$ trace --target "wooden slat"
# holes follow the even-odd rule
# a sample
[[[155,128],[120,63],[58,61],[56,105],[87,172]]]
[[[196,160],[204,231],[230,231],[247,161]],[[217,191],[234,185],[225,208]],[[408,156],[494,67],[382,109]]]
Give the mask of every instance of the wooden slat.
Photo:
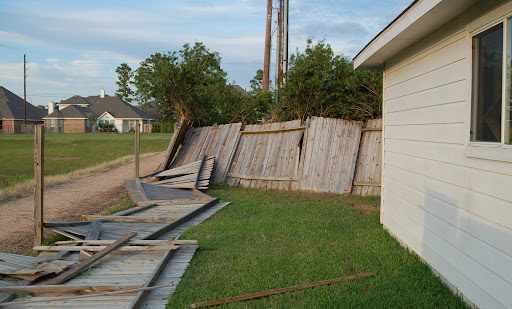
[[[96,252],[100,252],[108,248],[108,246],[73,246],[67,246],[53,245],[51,246],[34,246],[34,250],[50,252],[71,251],[81,251],[83,250]],[[142,246],[123,246],[116,248],[117,251],[122,252],[127,252],[150,251],[160,251],[175,250],[180,247],[176,245],[162,245],[152,246],[144,245]]]
[[[250,134],[261,134],[276,133],[294,131],[299,131],[299,130],[303,131],[307,128],[304,126],[299,126],[301,127],[285,128],[277,129],[259,130],[249,131],[247,130],[241,131],[241,134],[245,135]]]
[[[195,240],[132,240],[125,244],[128,245],[197,245],[199,241]],[[55,242],[55,245],[80,244],[91,245],[106,245],[111,244],[115,242],[115,240],[70,240],[68,241],[59,241]]]
[[[142,285],[130,285],[126,286],[120,285],[100,285],[90,286],[92,285],[84,286],[62,285],[43,285],[21,286],[0,286],[0,293],[10,293],[24,296],[28,295],[32,296],[39,295],[51,296],[68,295],[80,295],[93,294],[105,292],[118,291],[132,289],[137,289],[142,287]],[[138,292],[133,291],[127,293],[135,294]]]
[[[381,184],[379,183],[362,182],[361,182],[355,181],[353,182],[353,186],[366,186],[377,187],[381,187]]]
[[[148,288],[155,284],[159,276],[167,264],[170,258],[174,251],[166,251],[163,256],[146,282],[142,288]],[[141,307],[149,292],[144,290],[139,292],[128,308],[133,309]]]
[[[334,283],[339,282],[360,278],[375,276],[377,272],[371,272],[369,273],[365,273],[347,276],[333,279],[320,281],[304,284],[282,288],[244,295],[199,303],[191,304],[190,307],[193,308],[197,308],[215,306],[240,301],[265,297],[289,292],[299,290],[325,285],[329,285]]]
[[[229,173],[228,176],[234,178],[251,180],[255,180],[274,181],[300,181],[300,177],[269,177],[259,176],[239,175]]]
[[[183,205],[198,204],[202,204],[206,203],[210,201],[215,198],[203,198],[201,199],[193,199],[171,200],[155,200],[140,202],[136,202],[135,204],[140,207],[144,207],[151,206],[153,207],[158,205],[161,206]]]
[[[166,155],[163,162],[159,165],[158,170],[159,171],[165,170],[169,168],[175,155],[187,132],[191,123],[187,120],[184,120],[178,128],[174,132],[168,147],[166,151]]]
[[[149,200],[149,199],[143,188],[139,178],[136,178],[135,180],[136,186],[138,190],[141,195],[145,200]]]
[[[137,179],[139,178],[139,174],[140,154],[140,123],[136,123],[135,130],[135,145],[134,150],[135,162],[135,167],[134,178]]]
[[[205,204],[177,220],[162,227],[143,238],[144,239],[154,239],[184,222],[185,222],[199,213],[212,206],[216,204],[219,200],[218,198],[214,198],[214,199]]]
[[[88,232],[85,238],[85,240],[97,240],[99,237],[102,224],[102,222],[100,221],[95,221],[91,222]],[[92,256],[91,255],[84,251],[81,251],[81,254],[86,256],[88,257]]]
[[[81,217],[85,220],[100,220],[120,222],[130,223],[135,222],[161,223],[166,223],[171,222],[177,220],[177,218],[171,217],[156,217],[134,216],[126,216],[106,215],[84,215]]]
[[[84,260],[80,263],[67,271],[66,271],[55,278],[45,283],[49,285],[56,284],[61,284],[78,275],[85,270],[90,266],[102,258],[123,245],[138,234],[135,232],[130,232],[115,242],[99,252],[95,254],[91,257]]]
[[[35,234],[34,243],[36,245],[41,245],[43,240],[43,213],[44,191],[44,125],[38,125],[35,127],[34,142],[34,179],[35,183],[34,196],[34,236]]]

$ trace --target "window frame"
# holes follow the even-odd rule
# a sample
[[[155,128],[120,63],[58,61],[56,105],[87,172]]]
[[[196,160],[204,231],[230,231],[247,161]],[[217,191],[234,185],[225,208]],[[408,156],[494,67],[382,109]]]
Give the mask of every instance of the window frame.
[[[467,94],[469,109],[467,117],[466,133],[467,132],[465,156],[470,158],[485,159],[512,163],[512,144],[505,144],[506,97],[507,91],[507,45],[512,43],[508,38],[509,34],[509,25],[512,21],[507,20],[512,17],[511,9],[503,15],[503,8],[500,9],[490,13],[467,25],[466,30],[468,40],[468,68],[469,72],[468,81],[468,94]],[[470,133],[473,128],[473,112],[474,104],[473,97],[474,85],[473,48],[473,39],[474,37],[499,24],[503,24],[503,47],[502,92],[501,117],[501,138],[500,142],[473,141]]]

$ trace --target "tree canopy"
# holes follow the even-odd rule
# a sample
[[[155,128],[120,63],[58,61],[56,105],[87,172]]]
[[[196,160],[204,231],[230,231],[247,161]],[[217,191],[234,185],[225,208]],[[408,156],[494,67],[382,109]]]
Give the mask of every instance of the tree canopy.
[[[125,62],[116,69],[118,75],[116,95],[130,102],[137,102],[141,105],[149,104],[156,105],[161,120],[174,122],[183,119],[191,120],[197,125],[207,125],[234,122],[242,122],[248,124],[269,121],[279,121],[295,119],[305,119],[311,116],[339,118],[350,120],[364,120],[381,116],[382,94],[382,79],[381,72],[371,71],[355,71],[350,60],[340,55],[335,55],[330,45],[322,41],[313,44],[312,40],[308,40],[306,49],[302,52],[297,50],[291,57],[285,83],[278,93],[274,91],[262,91],[263,70],[258,70],[250,83],[249,92],[227,82],[227,74],[221,67],[221,56],[216,52],[212,52],[203,43],[185,44],[180,50],[153,54],[140,63],[139,67],[133,71]]]
[[[305,119],[310,116],[317,116],[358,120],[362,120],[378,117],[381,113],[382,98],[381,94],[382,84],[381,72],[371,71],[354,71],[352,61],[340,55],[335,55],[330,45],[322,41],[315,45],[308,39],[306,49],[302,52],[297,51],[290,58],[290,66],[286,76],[286,82],[281,90],[281,99],[278,118],[283,120],[296,119]]]

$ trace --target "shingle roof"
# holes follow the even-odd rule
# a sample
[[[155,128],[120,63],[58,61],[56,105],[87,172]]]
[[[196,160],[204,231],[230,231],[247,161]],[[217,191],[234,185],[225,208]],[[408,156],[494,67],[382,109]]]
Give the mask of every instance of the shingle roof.
[[[46,118],[54,118],[58,119],[71,118],[88,118],[91,116],[95,116],[88,108],[74,105],[70,105],[70,106],[64,108],[60,110],[57,109],[52,113],[47,116],[43,117]]]
[[[68,104],[72,105],[85,104],[91,104],[85,100],[86,99],[78,95],[76,95],[72,97],[65,100],[63,100],[57,104]]]
[[[24,100],[7,89],[1,86],[0,87],[0,119],[24,119]],[[46,112],[37,108],[28,102],[27,103],[27,119],[32,120],[41,120],[45,113]]]
[[[88,97],[74,96],[68,99],[62,101],[58,104],[90,104],[86,107],[82,107],[75,105],[71,105],[53,113],[47,116],[49,118],[88,118],[89,114],[98,117],[107,112],[116,118],[155,119],[151,114],[136,107],[115,96],[110,96],[106,95],[103,99],[98,96],[90,96]],[[88,115],[79,117],[78,114]]]
[[[130,104],[115,96],[108,96],[106,95],[103,99],[98,96],[91,96],[84,99],[92,104],[88,107],[98,116],[106,112],[110,113],[113,117],[118,118],[134,118],[153,119],[153,116],[149,113],[138,108]]]

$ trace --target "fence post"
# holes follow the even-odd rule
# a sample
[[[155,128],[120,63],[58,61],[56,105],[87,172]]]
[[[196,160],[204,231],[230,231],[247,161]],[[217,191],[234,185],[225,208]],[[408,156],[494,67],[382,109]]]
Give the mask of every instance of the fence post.
[[[34,179],[35,183],[34,206],[34,235],[35,233],[34,245],[42,245],[43,237],[43,217],[44,183],[44,125],[36,125],[34,133]]]
[[[139,170],[140,150],[140,123],[138,123],[136,124],[135,133],[135,178],[139,178]]]

